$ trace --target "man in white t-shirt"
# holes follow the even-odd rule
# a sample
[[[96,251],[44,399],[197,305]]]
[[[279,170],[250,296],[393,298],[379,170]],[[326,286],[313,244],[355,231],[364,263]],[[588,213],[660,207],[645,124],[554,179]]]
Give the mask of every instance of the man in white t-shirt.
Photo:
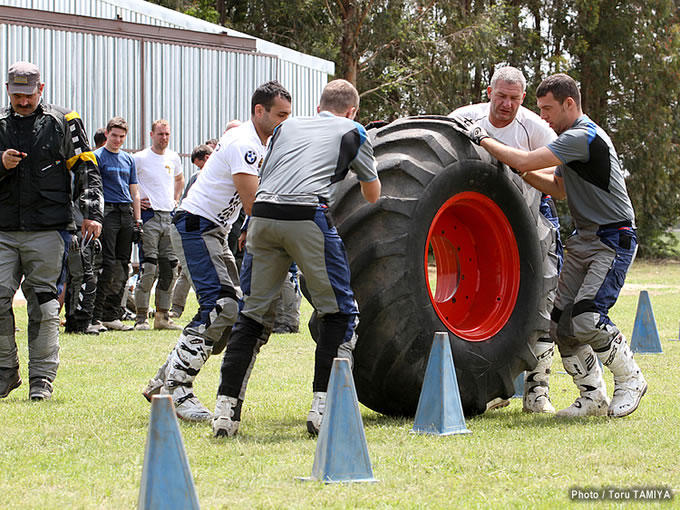
[[[193,381],[219,341],[229,332],[238,315],[238,283],[230,273],[223,257],[223,242],[242,207],[250,215],[259,180],[258,171],[266,149],[266,143],[277,125],[287,118],[291,111],[291,95],[277,81],[270,81],[257,88],[251,99],[251,120],[225,132],[173,218],[172,240],[184,271],[190,279],[199,303],[199,311],[181,333],[177,344],[155,376],[143,390],[144,395],[149,401],[152,395],[159,392],[172,395],[177,417],[191,421],[208,421],[213,415],[193,394]]]
[[[134,327],[138,330],[149,330],[148,313],[150,293],[158,273],[158,280],[155,294],[156,304],[156,311],[154,319],[154,329],[182,329],[174,324],[168,315],[172,299],[172,292],[177,275],[178,260],[171,243],[170,232],[173,211],[177,205],[184,187],[184,180],[180,158],[177,153],[169,149],[170,127],[168,120],[160,119],[153,123],[150,135],[152,140],[152,146],[134,154],[140,193],[141,216],[144,223],[140,246],[140,275],[135,291],[136,318]]]
[[[497,68],[486,91],[490,102],[470,105],[456,109],[450,116],[464,117],[485,128],[489,135],[509,146],[528,151],[545,146],[555,140],[557,136],[550,126],[535,113],[522,106],[526,93],[526,80],[520,70],[510,66]],[[549,398],[549,380],[555,343],[550,338],[550,317],[563,258],[563,253],[559,230],[559,222],[551,195],[542,194],[540,205],[541,220],[551,231],[551,243],[544,265],[544,286],[537,327],[538,336],[535,352],[538,362],[534,369],[526,373],[524,391],[523,408],[525,412],[552,413],[556,412]],[[489,403],[489,408],[503,407],[510,402],[503,399],[497,399]],[[532,176],[524,174],[523,179],[530,185]],[[552,174],[554,168],[544,170]]]
[[[634,210],[626,188],[624,171],[610,137],[604,130],[583,113],[578,83],[566,74],[558,73],[545,78],[535,91],[541,116],[559,136],[547,146],[528,151],[514,148],[490,137],[483,127],[459,117],[454,125],[460,132],[500,161],[512,166],[531,178],[534,186],[548,192],[567,196],[569,209],[576,227],[568,242],[564,266],[561,273],[551,317],[550,334],[560,348],[563,366],[578,388],[580,394],[572,405],[558,412],[556,416],[567,417],[601,416],[624,417],[634,412],[648,389],[648,385],[624,336],[609,317],[609,311],[615,304],[638,248]],[[610,402],[600,364],[607,367],[614,377],[614,392]],[[546,174],[545,167],[556,166],[554,173]]]

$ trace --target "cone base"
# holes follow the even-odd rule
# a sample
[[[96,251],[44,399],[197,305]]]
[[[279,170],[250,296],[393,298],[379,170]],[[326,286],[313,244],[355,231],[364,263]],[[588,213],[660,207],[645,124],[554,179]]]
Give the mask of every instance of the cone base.
[[[373,478],[353,479],[341,480],[337,480],[319,479],[312,477],[295,477],[296,480],[303,482],[320,482],[325,484],[346,483],[376,483],[380,480]]]
[[[471,434],[471,431],[467,429],[461,429],[445,431],[440,432],[440,431],[424,429],[414,429],[409,430],[411,434],[427,435],[446,436],[453,435],[458,435]]]

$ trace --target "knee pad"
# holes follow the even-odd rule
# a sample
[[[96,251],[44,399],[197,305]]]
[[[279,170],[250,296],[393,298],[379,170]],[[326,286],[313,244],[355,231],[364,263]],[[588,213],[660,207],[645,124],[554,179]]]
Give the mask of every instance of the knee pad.
[[[339,346],[352,340],[358,320],[357,316],[352,314],[335,313],[323,315],[320,319],[320,339],[327,345]]]
[[[157,260],[154,258],[145,258],[143,262],[140,265],[139,271],[140,277],[147,274],[155,275],[157,264]]]
[[[238,316],[239,310],[237,301],[230,297],[218,298],[215,308],[210,313],[211,324],[215,322],[218,316],[222,318],[226,321],[234,324]]]
[[[12,308],[12,305],[14,294],[9,288],[0,286],[0,316],[8,314]]]
[[[0,287],[0,335],[13,336],[15,332],[15,321],[12,306],[13,295],[10,290],[4,287]]]
[[[253,344],[260,338],[264,330],[264,326],[255,320],[241,313],[233,327],[232,334],[244,335],[254,339]]]
[[[550,337],[559,345],[562,343],[572,343],[577,341],[574,329],[573,316],[573,305],[571,304],[566,306],[562,311],[556,307],[554,307],[551,313],[550,332]]]
[[[159,277],[157,286],[162,290],[167,292],[170,288],[177,275],[176,267],[177,265],[177,261],[164,258],[158,258]]]
[[[584,312],[572,317],[572,327],[575,338],[582,344],[595,342],[601,338],[608,340],[613,336],[608,333],[609,327],[607,324],[602,324],[600,320],[600,314],[597,312],[592,312]]]

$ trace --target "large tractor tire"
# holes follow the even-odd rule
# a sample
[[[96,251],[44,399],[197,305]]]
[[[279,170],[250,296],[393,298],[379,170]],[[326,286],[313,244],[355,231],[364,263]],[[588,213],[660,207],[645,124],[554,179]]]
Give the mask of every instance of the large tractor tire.
[[[515,376],[537,364],[533,352],[540,320],[538,310],[544,285],[542,265],[548,233],[537,210],[540,197],[515,174],[457,132],[446,117],[415,117],[402,119],[369,133],[374,145],[382,187],[381,199],[373,205],[362,200],[358,179],[352,173],[336,188],[331,212],[347,250],[352,276],[352,285],[360,310],[354,373],[359,400],[372,410],[391,415],[414,415],[435,331],[446,331],[449,335],[464,412],[468,416],[483,413],[491,398],[512,396]]]

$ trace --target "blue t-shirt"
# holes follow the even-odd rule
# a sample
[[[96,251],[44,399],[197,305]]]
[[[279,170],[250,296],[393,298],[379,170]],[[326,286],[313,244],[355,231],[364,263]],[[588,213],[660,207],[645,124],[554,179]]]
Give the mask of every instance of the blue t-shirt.
[[[138,184],[135,162],[133,157],[129,154],[122,151],[115,153],[108,151],[104,146],[94,151],[96,157],[102,178],[104,199],[105,203],[131,203],[132,199],[129,188],[129,184]]]

